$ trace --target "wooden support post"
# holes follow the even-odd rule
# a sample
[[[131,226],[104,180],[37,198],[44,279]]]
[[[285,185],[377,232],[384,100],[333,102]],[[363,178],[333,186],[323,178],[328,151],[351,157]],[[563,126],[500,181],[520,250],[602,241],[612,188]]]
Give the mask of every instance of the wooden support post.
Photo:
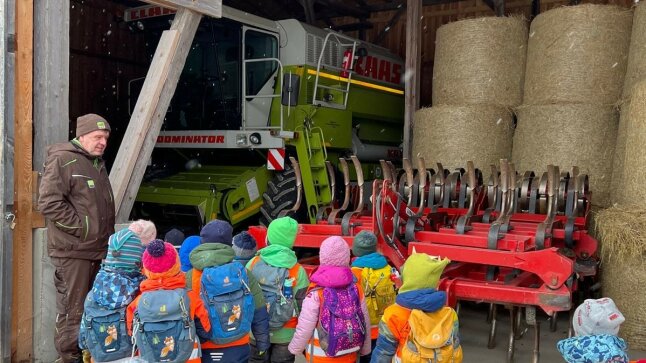
[[[172,97],[175,91],[178,80],[183,68],[195,34],[201,18],[201,14],[185,9],[180,9],[175,16],[170,30],[163,32],[136,104],[114,164],[110,174],[110,179],[114,192],[116,211],[116,219],[118,223],[127,221],[146,168],[147,163],[151,155]]]
[[[411,159],[412,155],[414,117],[415,111],[419,108],[420,86],[420,73],[421,69],[420,65],[421,47],[421,23],[420,19],[422,4],[422,0],[407,0],[406,37],[405,79],[405,109],[404,126],[403,155],[407,158]]]
[[[5,191],[7,187],[7,183],[5,179],[6,172],[7,134],[6,120],[7,114],[4,109],[7,104],[5,96],[5,86],[7,82],[7,78],[6,69],[8,61],[7,46],[7,40],[9,31],[6,23],[8,7],[6,1],[0,1],[0,219],[0,240],[3,240],[0,244],[0,293],[3,297],[2,302],[9,300],[5,292],[10,284],[8,282],[8,275],[11,276],[10,264],[4,263],[11,261],[6,256],[9,249],[11,239],[5,239],[5,235],[9,235],[10,220],[10,216],[5,214],[7,201],[5,197]],[[5,308],[3,312],[0,316],[0,359],[4,362],[9,360],[11,356],[10,351],[11,347],[8,338],[11,334],[5,327],[9,325],[5,323],[11,321],[11,313]]]
[[[17,362],[29,361],[33,358],[32,344],[33,321],[32,290],[32,227],[31,223],[33,203],[32,186],[32,131],[33,49],[33,0],[16,0],[16,46],[15,87],[15,145],[14,168],[14,213],[16,217],[13,242],[13,281],[12,324],[12,361]]]
[[[70,0],[40,0],[34,10],[34,108],[33,112],[34,130],[33,162],[34,170],[43,172],[46,150],[48,145],[69,140],[69,63],[70,51],[69,36]]]

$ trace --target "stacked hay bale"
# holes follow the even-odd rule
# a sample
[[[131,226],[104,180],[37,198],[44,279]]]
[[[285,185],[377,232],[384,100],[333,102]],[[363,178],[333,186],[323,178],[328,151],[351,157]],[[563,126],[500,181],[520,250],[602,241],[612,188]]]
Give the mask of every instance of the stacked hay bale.
[[[559,165],[562,169],[577,165],[581,172],[590,175],[590,186],[593,193],[592,203],[597,206],[608,206],[613,157],[618,125],[618,115],[614,106],[620,98],[626,69],[632,20],[632,14],[628,9],[605,5],[581,5],[557,8],[546,12],[536,17],[530,27],[523,104],[517,109],[518,123],[514,138],[512,157],[518,170],[545,170],[548,164]]]
[[[646,278],[646,209],[643,205],[639,207],[627,207],[615,206],[598,212],[596,220],[596,229],[601,242],[602,270],[602,288],[604,296],[612,297],[626,319],[619,332],[620,336],[626,340],[631,350],[646,350],[646,305],[643,300],[646,295],[644,285]]]
[[[413,155],[421,155],[430,163],[441,161],[445,168],[452,169],[465,166],[467,160],[473,160],[476,167],[487,168],[490,163],[498,164],[500,158],[510,158],[513,127],[513,116],[509,109],[521,103],[526,56],[527,25],[525,20],[517,17],[486,17],[459,21],[444,25],[437,30],[433,78],[433,107],[419,110],[415,115],[413,145]]]
[[[635,8],[627,71],[623,91],[620,111],[621,115],[613,165],[612,188],[611,197],[614,207],[601,211],[595,219],[602,254],[601,277],[603,294],[612,297],[625,315],[626,320],[619,333],[629,344],[631,349],[646,350],[646,308],[642,300],[646,293],[644,282],[646,278],[646,190],[643,186],[643,181],[646,174],[646,158],[642,149],[646,142],[646,72],[646,4],[640,3]]]

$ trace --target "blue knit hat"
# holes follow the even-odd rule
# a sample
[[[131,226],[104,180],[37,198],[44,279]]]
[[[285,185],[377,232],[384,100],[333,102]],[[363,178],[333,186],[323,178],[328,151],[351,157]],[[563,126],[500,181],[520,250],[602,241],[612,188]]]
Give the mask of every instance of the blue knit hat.
[[[192,269],[192,265],[189,258],[190,254],[196,247],[200,245],[200,236],[194,235],[196,236],[190,236],[184,240],[179,250],[179,254],[181,265],[181,271],[186,272]]]
[[[232,238],[233,228],[228,222],[221,220],[213,220],[204,226],[200,232],[201,243],[219,243],[231,246],[232,244]]]
[[[145,248],[142,244],[140,239],[136,233],[128,229],[122,229],[109,237],[107,258],[104,261],[104,266],[113,269],[129,271],[135,271],[140,269],[142,256]]]
[[[232,247],[235,253],[236,257],[244,259],[248,259],[254,256],[257,250],[257,243],[254,237],[247,232],[248,231],[243,231],[233,237]]]

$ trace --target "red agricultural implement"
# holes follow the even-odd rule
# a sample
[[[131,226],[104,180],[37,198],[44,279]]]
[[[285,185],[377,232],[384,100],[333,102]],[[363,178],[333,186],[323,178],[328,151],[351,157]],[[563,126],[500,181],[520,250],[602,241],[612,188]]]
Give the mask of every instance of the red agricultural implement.
[[[511,163],[501,159],[500,169],[491,165],[491,175],[485,185],[481,171],[468,161],[466,169],[450,171],[437,164],[437,169],[427,168],[423,159],[419,158],[416,169],[404,158],[402,170],[396,170],[391,163],[382,162],[383,180],[373,180],[370,201],[364,201],[364,187],[359,161],[352,157],[358,181],[354,189],[349,183],[345,159],[340,164],[344,169],[344,201],[320,210],[318,224],[300,224],[295,247],[318,248],[324,239],[332,235],[341,235],[351,245],[354,237],[360,230],[370,230],[378,236],[379,250],[399,269],[409,255],[415,252],[448,258],[453,262],[445,269],[438,288],[447,292],[449,305],[459,307],[459,301],[470,301],[490,304],[490,325],[489,348],[495,347],[497,305],[509,307],[511,325],[507,361],[513,361],[515,340],[522,336],[524,324],[535,327],[534,362],[538,361],[540,331],[536,318],[537,306],[551,317],[551,328],[555,331],[556,313],[572,309],[574,294],[581,290],[581,282],[594,279],[597,271],[597,241],[588,234],[585,228],[590,207],[590,195],[587,175],[580,175],[576,166],[567,172],[560,172],[558,167],[549,165],[546,172],[518,174]],[[258,241],[265,241],[265,227],[251,227],[250,231]],[[302,261],[311,272],[316,266],[317,259],[312,258]],[[358,208],[347,210],[352,198]],[[372,206],[363,210],[364,202]]]

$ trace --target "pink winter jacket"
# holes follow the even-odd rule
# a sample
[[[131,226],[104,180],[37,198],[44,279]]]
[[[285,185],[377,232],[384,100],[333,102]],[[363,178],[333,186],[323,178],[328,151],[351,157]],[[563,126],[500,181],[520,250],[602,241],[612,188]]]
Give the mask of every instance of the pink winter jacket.
[[[317,292],[310,292],[304,299],[298,320],[294,336],[288,347],[289,350],[292,354],[299,355],[305,351],[318,323],[319,314],[321,301]],[[317,285],[323,287],[342,287],[354,282],[354,277],[349,267],[322,266],[311,276],[311,281]],[[347,357],[348,362],[356,362],[356,354],[348,354],[348,356],[321,359],[318,357],[314,357],[314,362],[345,362]],[[371,338],[369,333],[367,333],[360,354],[365,355],[369,354],[371,350]],[[361,307],[365,322],[370,322],[370,318],[365,300],[361,298]],[[366,330],[368,332],[370,327],[368,326]]]

